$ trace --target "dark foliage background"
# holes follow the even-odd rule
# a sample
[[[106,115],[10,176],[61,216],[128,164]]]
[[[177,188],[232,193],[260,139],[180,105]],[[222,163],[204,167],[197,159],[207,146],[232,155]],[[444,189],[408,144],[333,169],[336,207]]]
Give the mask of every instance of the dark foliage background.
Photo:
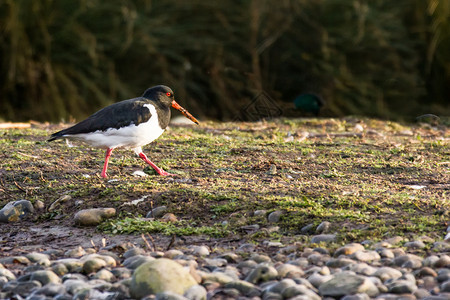
[[[292,100],[301,93],[315,92],[327,100],[321,116],[339,116],[354,114],[393,119],[408,119],[427,113],[450,115],[450,0],[294,0],[270,1],[260,0],[211,2],[207,1],[93,0],[0,0],[0,119],[12,120],[58,121],[85,117],[101,107],[116,101],[140,95],[148,86],[166,84],[173,88],[180,103],[197,116],[230,121],[263,90],[276,101],[286,117],[301,115],[292,109]]]

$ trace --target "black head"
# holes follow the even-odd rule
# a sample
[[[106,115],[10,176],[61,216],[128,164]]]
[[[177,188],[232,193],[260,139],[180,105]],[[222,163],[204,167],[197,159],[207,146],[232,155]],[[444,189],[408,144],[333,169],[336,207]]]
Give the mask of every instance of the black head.
[[[172,107],[178,110],[185,116],[192,121],[197,124],[199,124],[198,120],[190,114],[187,110],[182,107],[175,101],[173,91],[168,87],[163,85],[160,85],[147,89],[142,96],[142,97],[150,100],[155,102],[158,106],[166,108]]]
[[[159,85],[153,87],[146,90],[142,96],[144,98],[157,102],[161,105],[165,107],[169,107],[172,106],[172,102],[174,101],[174,94],[172,90],[168,87],[163,85]]]

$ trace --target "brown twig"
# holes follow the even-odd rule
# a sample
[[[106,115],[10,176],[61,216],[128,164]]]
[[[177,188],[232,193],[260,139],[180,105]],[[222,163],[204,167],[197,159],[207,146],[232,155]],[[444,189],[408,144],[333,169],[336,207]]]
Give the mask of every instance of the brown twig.
[[[152,251],[153,251],[151,246],[149,242],[147,240],[144,234],[141,234],[141,237],[149,250]]]
[[[173,234],[171,240],[166,249],[166,251],[170,250],[170,249],[173,245],[175,242],[176,236],[174,235]]]
[[[26,189],[22,188],[15,180],[14,183],[16,185],[18,189],[26,193],[27,194],[28,193]]]

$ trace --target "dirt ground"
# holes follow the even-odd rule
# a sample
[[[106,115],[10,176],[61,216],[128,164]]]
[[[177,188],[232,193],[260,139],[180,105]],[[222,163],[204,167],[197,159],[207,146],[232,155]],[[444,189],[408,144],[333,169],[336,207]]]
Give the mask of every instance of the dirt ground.
[[[437,124],[404,124],[368,119],[349,118],[345,119],[282,119],[268,122],[248,123],[226,123],[204,122],[200,126],[174,125],[156,141],[144,148],[149,158],[162,168],[178,176],[165,178],[152,173],[130,150],[116,150],[111,158],[108,179],[99,177],[105,152],[74,143],[74,148],[61,141],[49,143],[45,140],[53,132],[68,125],[33,124],[32,128],[0,129],[0,207],[11,201],[22,199],[43,204],[43,208],[24,220],[14,223],[0,225],[0,255],[8,255],[23,251],[128,244],[146,245],[140,234],[146,233],[146,240],[160,250],[179,245],[206,244],[212,247],[235,247],[245,242],[260,244],[264,241],[288,243],[308,241],[314,233],[300,230],[309,224],[318,225],[325,220],[332,223],[330,231],[338,234],[340,244],[353,241],[376,240],[398,235],[411,239],[426,235],[432,240],[441,240],[450,221],[450,130],[448,126]],[[78,210],[97,207],[114,207],[118,215],[97,227],[87,228],[74,226],[73,217]],[[151,209],[163,205],[178,219],[174,222],[154,221],[143,218]],[[281,211],[281,219],[270,223],[267,217],[273,211]],[[133,176],[134,171],[143,171],[150,173],[145,177]]]

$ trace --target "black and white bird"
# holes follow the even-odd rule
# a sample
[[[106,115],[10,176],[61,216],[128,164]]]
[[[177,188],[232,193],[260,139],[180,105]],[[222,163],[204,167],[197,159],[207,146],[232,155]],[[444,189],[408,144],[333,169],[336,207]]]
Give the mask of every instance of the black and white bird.
[[[159,137],[167,127],[169,123],[171,115],[170,106],[180,111],[188,118],[195,123],[199,124],[197,120],[186,110],[179,105],[174,99],[174,92],[168,87],[163,85],[159,85],[154,87],[147,89],[141,97],[121,101],[106,107],[98,111],[86,119],[71,127],[52,134],[48,141],[65,138],[84,141],[86,143],[94,147],[107,148],[104,166],[100,176],[106,178],[109,158],[113,150],[117,148],[131,149],[142,159],[154,169],[159,174],[164,176],[173,175],[156,166],[142,151],[142,147],[148,144]]]

